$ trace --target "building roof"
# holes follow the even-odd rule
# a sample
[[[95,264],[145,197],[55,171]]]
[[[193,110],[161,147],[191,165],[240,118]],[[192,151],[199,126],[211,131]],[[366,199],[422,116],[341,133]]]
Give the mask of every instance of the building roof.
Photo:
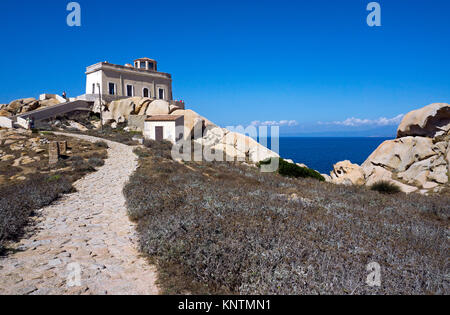
[[[153,70],[142,69],[136,68],[132,66],[130,66],[132,67],[113,64],[106,62],[100,62],[98,63],[90,66],[86,68],[86,74],[89,74],[100,70],[104,70],[105,67],[108,70],[122,71],[125,70],[128,72],[140,73],[146,75],[150,75],[154,76],[156,75],[164,78],[171,79],[171,75],[167,73],[162,72]]]
[[[164,121],[175,121],[179,119],[185,117],[181,115],[155,115],[153,116],[149,116],[145,121],[153,122]]]
[[[136,61],[134,62],[139,61],[147,61],[156,62],[156,60],[145,57],[143,58],[139,58],[133,61]]]

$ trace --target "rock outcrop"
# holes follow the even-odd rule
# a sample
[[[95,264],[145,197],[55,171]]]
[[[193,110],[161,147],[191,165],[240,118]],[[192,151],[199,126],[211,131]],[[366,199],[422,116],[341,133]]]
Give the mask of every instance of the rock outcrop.
[[[245,161],[249,160],[250,162],[255,163],[265,160],[272,157],[279,157],[279,155],[263,146],[252,138],[242,134],[230,131],[224,128],[217,127],[208,121],[202,137],[194,140],[196,143],[200,144],[208,150],[212,150],[222,152],[225,154],[228,161],[232,161],[236,160],[241,161]]]
[[[436,103],[412,112],[405,116],[398,129],[398,139],[386,141],[375,150],[362,165],[361,168],[351,163],[350,170],[347,169],[349,161],[338,163],[331,174],[332,180],[335,184],[363,184],[370,186],[378,182],[385,181],[393,183],[400,187],[402,191],[407,193],[418,192],[425,194],[432,192],[439,192],[449,184],[450,160],[450,104]],[[363,178],[356,176],[362,170]],[[356,183],[355,178],[359,179]]]
[[[176,110],[171,113],[171,115],[179,115],[184,116],[185,133],[185,137],[188,138],[194,139],[195,137],[199,138],[199,135],[195,135],[194,130],[201,130],[200,136],[201,138],[207,129],[211,130],[217,126],[213,123],[207,119],[201,116],[197,113],[191,110],[183,110],[179,109],[181,110]]]
[[[5,104],[0,107],[0,116],[4,116],[8,117],[26,113],[31,111],[50,106],[57,105],[61,103],[58,99],[50,97],[46,98],[39,100],[34,99],[36,98],[27,98],[15,100],[8,104]]]
[[[169,103],[163,100],[155,100],[148,105],[145,113],[147,114],[145,115],[168,115],[170,112],[170,108]]]
[[[418,110],[413,111],[407,114],[402,121],[398,129],[397,137],[400,138],[408,136],[416,136],[433,138],[447,133],[450,129],[450,105],[445,103],[434,103]]]
[[[336,184],[353,185],[364,185],[365,183],[364,171],[363,171],[362,167],[356,164],[353,164],[349,161],[344,161],[338,163],[334,165],[334,169],[331,173],[331,182]]]
[[[103,120],[119,123],[126,122],[130,115],[166,115],[170,113],[170,106],[168,102],[163,100],[154,100],[147,98],[135,97],[114,101],[109,104],[106,111],[103,116]]]
[[[110,122],[114,125],[128,120],[131,115],[165,115],[184,116],[184,131],[185,139],[189,141],[192,140],[211,151],[218,151],[222,152],[226,155],[225,159],[234,160],[249,161],[256,163],[271,157],[279,157],[278,155],[260,144],[252,138],[219,127],[206,118],[191,110],[180,109],[179,107],[172,105],[165,101],[138,97],[125,99],[111,102],[107,107],[107,111],[103,115],[104,122]]]

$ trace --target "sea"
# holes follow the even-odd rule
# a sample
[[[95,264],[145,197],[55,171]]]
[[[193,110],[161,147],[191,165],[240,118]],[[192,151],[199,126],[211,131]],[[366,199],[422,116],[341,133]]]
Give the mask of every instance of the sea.
[[[290,159],[297,163],[302,163],[313,169],[318,171],[323,174],[328,174],[333,170],[333,165],[340,161],[349,160],[353,163],[361,165],[380,144],[387,140],[391,140],[394,138],[363,137],[360,138],[354,137],[280,137],[280,156],[285,159]],[[268,138],[268,147],[271,148],[271,140]]]

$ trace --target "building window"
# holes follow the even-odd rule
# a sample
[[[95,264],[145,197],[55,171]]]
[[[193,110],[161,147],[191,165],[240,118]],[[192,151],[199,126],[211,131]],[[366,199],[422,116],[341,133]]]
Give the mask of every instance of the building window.
[[[150,97],[149,94],[149,89],[148,88],[144,88],[143,91],[143,97]]]
[[[95,94],[95,83],[93,83],[92,86],[92,94]]]
[[[109,83],[109,94],[112,95],[116,95],[116,85],[113,83]]]
[[[127,96],[129,97],[133,97],[134,95],[134,89],[132,85],[127,85]]]
[[[165,97],[165,93],[164,89],[161,89],[160,87],[159,92],[159,99],[164,99]]]
[[[149,68],[147,69],[154,70],[155,70],[154,67],[154,63],[153,62],[149,62]]]
[[[146,63],[142,61],[140,63],[140,68],[142,69],[146,69]]]

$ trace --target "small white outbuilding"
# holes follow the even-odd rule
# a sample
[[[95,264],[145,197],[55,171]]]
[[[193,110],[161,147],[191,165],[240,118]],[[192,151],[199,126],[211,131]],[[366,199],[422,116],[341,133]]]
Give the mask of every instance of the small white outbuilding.
[[[157,141],[167,140],[175,143],[179,140],[183,138],[184,128],[184,116],[166,115],[157,115],[153,116],[149,116],[145,121],[144,126],[144,130],[143,135],[145,139],[149,139]]]

